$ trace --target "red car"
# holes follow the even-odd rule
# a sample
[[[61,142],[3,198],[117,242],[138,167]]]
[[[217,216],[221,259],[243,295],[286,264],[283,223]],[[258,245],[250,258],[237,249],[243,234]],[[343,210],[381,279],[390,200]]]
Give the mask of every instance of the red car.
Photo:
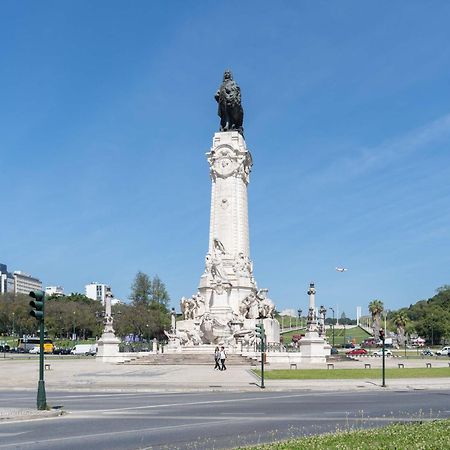
[[[358,349],[354,349],[346,353],[346,355],[354,356],[361,355],[366,355],[368,354],[367,350],[363,349],[364,348],[360,348]]]

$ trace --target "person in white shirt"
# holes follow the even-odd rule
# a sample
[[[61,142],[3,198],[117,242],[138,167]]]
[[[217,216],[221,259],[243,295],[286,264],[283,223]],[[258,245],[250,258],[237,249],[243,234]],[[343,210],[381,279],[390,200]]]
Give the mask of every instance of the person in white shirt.
[[[227,370],[225,364],[226,355],[224,347],[222,345],[220,352],[221,367],[220,370]]]

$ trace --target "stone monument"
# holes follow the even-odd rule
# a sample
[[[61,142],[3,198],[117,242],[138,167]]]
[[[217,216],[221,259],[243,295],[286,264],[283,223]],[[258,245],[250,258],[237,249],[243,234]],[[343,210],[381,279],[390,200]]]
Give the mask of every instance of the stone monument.
[[[329,356],[331,348],[326,341],[323,336],[319,334],[320,328],[318,323],[315,302],[315,297],[316,291],[314,283],[310,283],[310,287],[307,293],[309,297],[309,306],[307,320],[307,326],[305,336],[300,341],[301,357],[303,362],[318,363],[326,362],[326,356]],[[324,314],[323,308],[321,308],[321,315]]]
[[[113,325],[113,319],[111,305],[111,301],[113,296],[109,288],[106,293],[105,300],[104,331],[98,342],[98,348],[97,357],[101,359],[104,362],[116,362],[119,355],[119,344],[120,340],[115,336]]]
[[[211,199],[210,222],[208,250],[205,257],[205,268],[200,280],[198,291],[189,298],[181,298],[181,309],[184,320],[177,322],[177,327],[167,334],[170,348],[199,346],[207,344],[226,345],[230,350],[243,343],[252,344],[255,339],[255,325],[257,320],[263,319],[268,343],[279,343],[279,323],[274,318],[275,306],[268,296],[268,289],[259,289],[253,275],[253,263],[250,256],[250,251],[247,190],[253,161],[243,136],[243,112],[239,87],[233,79],[231,72],[227,70],[224,75],[223,82],[215,95],[220,119],[220,131],[215,133],[210,151],[206,153],[211,179]]]

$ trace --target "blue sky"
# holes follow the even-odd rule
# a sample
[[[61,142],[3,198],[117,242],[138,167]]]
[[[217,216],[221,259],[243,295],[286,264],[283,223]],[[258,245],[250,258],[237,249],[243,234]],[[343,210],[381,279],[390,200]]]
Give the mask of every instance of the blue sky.
[[[137,270],[159,275],[167,285],[173,303],[195,292],[203,267],[209,232],[210,179],[205,155],[219,124],[214,96],[225,68],[231,68],[243,94],[245,137],[255,160],[249,188],[251,253],[258,286],[267,288],[278,309],[306,307],[308,282],[316,281],[318,302],[355,316],[355,308],[379,297],[392,310],[433,295],[436,288],[450,282],[450,46],[450,3],[443,1],[374,2],[154,1],[105,1],[3,1],[0,6],[0,47],[3,61],[0,67],[0,186],[2,192],[0,230],[0,262],[40,277],[45,285],[63,285],[67,292],[82,291],[89,281],[110,283],[117,297],[126,299]],[[334,271],[340,265],[350,268],[345,274]]]

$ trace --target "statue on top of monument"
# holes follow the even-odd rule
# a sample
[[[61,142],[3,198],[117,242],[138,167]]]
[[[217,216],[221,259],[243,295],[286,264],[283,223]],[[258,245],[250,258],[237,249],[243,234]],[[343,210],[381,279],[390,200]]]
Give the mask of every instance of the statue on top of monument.
[[[220,125],[220,131],[237,131],[241,134],[243,134],[243,110],[241,104],[241,95],[240,88],[234,80],[231,71],[227,69],[224,73],[223,81],[216,94],[215,93],[215,98],[218,103],[218,114],[221,118]]]

